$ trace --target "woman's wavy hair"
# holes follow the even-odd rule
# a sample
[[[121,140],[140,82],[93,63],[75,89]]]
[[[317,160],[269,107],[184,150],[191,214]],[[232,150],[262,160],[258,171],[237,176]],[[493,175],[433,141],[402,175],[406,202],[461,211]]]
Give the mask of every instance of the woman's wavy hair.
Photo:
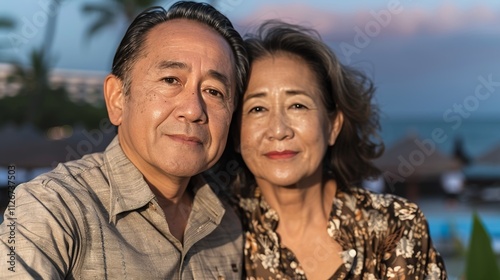
[[[375,177],[381,174],[371,161],[382,154],[384,146],[378,134],[380,128],[378,114],[378,107],[372,103],[375,89],[370,79],[360,72],[356,70],[341,64],[336,56],[326,44],[322,42],[320,35],[314,30],[301,26],[287,23],[277,20],[269,20],[261,24],[256,33],[246,34],[244,38],[250,64],[255,61],[270,56],[284,54],[291,54],[302,58],[309,66],[317,78],[327,112],[331,116],[341,112],[344,119],[342,127],[334,145],[329,147],[323,160],[324,176],[335,179],[339,187],[345,189],[360,183],[362,179]],[[232,191],[248,196],[253,190],[255,179],[246,166],[239,154],[231,159],[237,161],[240,169],[231,182]],[[231,133],[235,139],[235,143],[228,142],[227,153],[225,159],[219,166],[220,173],[220,165],[234,166],[234,163],[227,165],[227,154],[234,152],[232,145],[239,146],[239,135],[241,104],[240,104],[232,124]]]

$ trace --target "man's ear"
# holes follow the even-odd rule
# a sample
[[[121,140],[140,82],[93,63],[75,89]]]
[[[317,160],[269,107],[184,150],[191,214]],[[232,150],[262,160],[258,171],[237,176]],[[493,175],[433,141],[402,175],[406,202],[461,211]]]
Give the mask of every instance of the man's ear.
[[[337,111],[335,114],[335,115],[331,120],[331,128],[328,142],[330,146],[333,146],[335,143],[336,139],[338,136],[342,128],[343,124],[343,114],[341,111]]]
[[[123,91],[123,84],[121,80],[113,74],[109,74],[104,81],[104,95],[109,118],[112,124],[118,126],[121,124],[125,99],[125,94]]]

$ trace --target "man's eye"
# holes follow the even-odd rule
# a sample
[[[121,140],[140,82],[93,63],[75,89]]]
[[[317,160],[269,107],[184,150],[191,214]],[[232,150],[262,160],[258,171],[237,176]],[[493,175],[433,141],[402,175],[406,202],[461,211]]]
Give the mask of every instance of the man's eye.
[[[165,77],[167,78],[163,78],[163,81],[165,81],[165,83],[170,84],[177,84],[179,83],[177,79],[175,78],[169,77]]]
[[[207,89],[207,92],[211,95],[218,97],[222,97],[221,98],[225,96],[219,91],[214,89]]]

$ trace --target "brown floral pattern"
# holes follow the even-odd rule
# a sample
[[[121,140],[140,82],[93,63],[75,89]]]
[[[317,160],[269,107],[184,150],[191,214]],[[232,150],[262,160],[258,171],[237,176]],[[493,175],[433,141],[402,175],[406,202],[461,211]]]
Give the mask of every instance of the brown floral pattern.
[[[329,222],[326,229],[329,235],[343,247],[341,255],[343,263],[330,279],[357,279],[364,280],[387,279],[447,279],[444,263],[441,257],[432,244],[426,219],[418,207],[405,199],[389,194],[375,194],[361,188],[353,188],[346,191],[338,190],[332,206]],[[302,267],[292,251],[280,245],[279,236],[276,231],[279,219],[277,214],[261,196],[258,187],[253,198],[239,198],[238,202],[246,232],[245,255],[246,279],[307,279]]]

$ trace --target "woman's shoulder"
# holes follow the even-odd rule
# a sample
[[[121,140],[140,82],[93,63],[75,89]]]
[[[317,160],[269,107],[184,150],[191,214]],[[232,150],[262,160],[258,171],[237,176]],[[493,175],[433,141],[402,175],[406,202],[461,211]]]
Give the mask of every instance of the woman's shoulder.
[[[350,191],[346,194],[350,196],[357,202],[357,207],[361,208],[364,212],[369,214],[371,213],[379,215],[384,215],[387,219],[400,222],[401,223],[406,221],[410,224],[414,222],[420,222],[426,219],[417,204],[403,197],[387,193],[375,193],[366,189],[354,187],[349,190]]]
[[[344,220],[342,224],[347,227],[357,227],[359,234],[364,234],[366,238],[378,244],[380,252],[391,252],[398,246],[402,246],[408,242],[418,242],[415,240],[427,240],[429,236],[427,221],[420,208],[414,203],[405,198],[391,194],[382,194],[374,193],[365,189],[353,188],[345,192],[345,196],[344,200],[349,204],[356,203],[356,207],[352,212],[348,210],[349,206],[343,208],[342,214],[346,214],[350,213],[352,217]]]

